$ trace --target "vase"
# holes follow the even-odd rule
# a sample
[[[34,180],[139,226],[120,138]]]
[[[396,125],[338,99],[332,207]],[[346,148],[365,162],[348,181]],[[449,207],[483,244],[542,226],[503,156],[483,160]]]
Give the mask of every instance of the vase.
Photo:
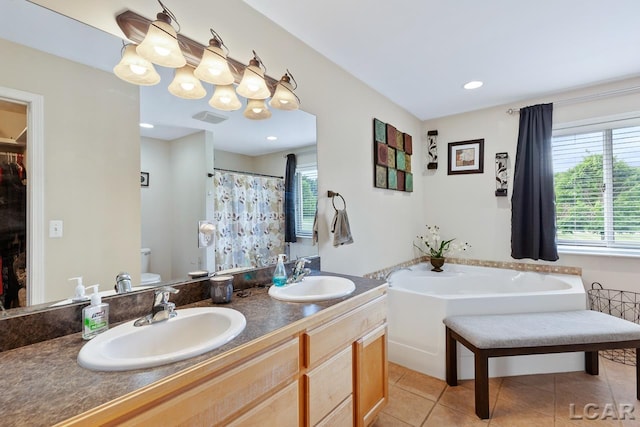
[[[444,257],[430,257],[430,262],[433,267],[431,271],[437,272],[441,272],[443,271],[441,267],[444,265],[445,259]]]

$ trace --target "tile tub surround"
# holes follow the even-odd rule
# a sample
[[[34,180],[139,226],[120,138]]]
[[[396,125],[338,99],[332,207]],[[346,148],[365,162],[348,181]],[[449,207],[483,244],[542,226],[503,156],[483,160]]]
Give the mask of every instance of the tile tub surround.
[[[0,317],[0,352],[60,337],[81,331],[81,318],[82,310],[89,302],[75,303],[64,306],[47,308],[49,304],[10,310],[10,315],[6,317]],[[110,324],[116,323],[141,317],[148,314],[153,301],[153,289],[146,289],[140,291],[103,298],[103,302],[109,303],[110,319]],[[209,298],[210,288],[208,278],[199,278],[191,280],[170,282],[164,283],[180,290],[178,294],[171,296],[171,301],[176,303],[176,307],[194,303]],[[270,283],[275,265],[267,267],[259,268],[233,274],[235,289],[246,289]],[[308,257],[311,262],[308,266],[314,271],[320,271],[320,257]],[[289,273],[293,267],[294,262],[290,262],[285,264]]]
[[[508,269],[520,271],[527,271],[544,273],[565,274],[581,276],[583,270],[579,267],[575,267],[545,264],[516,262],[510,261],[506,262],[502,261],[478,260],[452,257],[445,257],[445,263],[496,268]],[[366,274],[362,277],[368,278],[383,279],[389,274],[395,270],[400,268],[407,267],[423,262],[429,262],[430,258],[428,256],[424,256],[401,263],[379,270]]]
[[[344,298],[308,304],[282,302],[268,297],[267,288],[251,288],[249,297],[242,298],[234,294],[232,302],[221,306],[233,308],[243,313],[248,321],[245,330],[232,341],[215,350],[190,359],[154,368],[120,372],[94,372],[80,367],[76,361],[77,354],[84,343],[80,333],[73,334],[0,353],[0,364],[3,368],[3,390],[0,394],[0,404],[3,426],[48,426],[108,402],[210,359],[224,354],[289,325],[312,315],[323,316],[321,312],[341,302],[350,303],[370,292],[378,293],[384,281],[339,275],[353,280],[357,286],[353,294]],[[208,297],[187,307],[203,307],[214,306]]]

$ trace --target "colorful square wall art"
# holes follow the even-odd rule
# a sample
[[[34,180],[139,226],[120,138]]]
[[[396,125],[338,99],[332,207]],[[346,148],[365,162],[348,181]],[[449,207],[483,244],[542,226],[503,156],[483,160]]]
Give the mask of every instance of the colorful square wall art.
[[[376,176],[375,187],[380,188],[387,188],[387,167],[378,165],[375,166]]]
[[[385,143],[376,142],[376,164],[378,165],[387,166],[388,162],[388,148]]]
[[[411,173],[412,143],[412,137],[393,126],[374,117],[373,121],[374,173],[374,187],[400,191],[413,192],[413,178]]]
[[[374,119],[374,135],[375,141],[384,144],[386,144],[386,124],[380,121],[381,120]]]
[[[388,188],[391,189],[398,189],[397,173],[396,169],[389,168],[388,171]]]

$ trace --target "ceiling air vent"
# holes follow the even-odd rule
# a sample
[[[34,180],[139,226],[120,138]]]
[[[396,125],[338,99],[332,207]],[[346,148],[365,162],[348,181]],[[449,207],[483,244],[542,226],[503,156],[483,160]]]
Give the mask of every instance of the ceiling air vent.
[[[217,124],[222,122],[228,119],[228,117],[216,114],[212,112],[208,111],[202,111],[192,116],[195,119],[209,123],[213,124]]]

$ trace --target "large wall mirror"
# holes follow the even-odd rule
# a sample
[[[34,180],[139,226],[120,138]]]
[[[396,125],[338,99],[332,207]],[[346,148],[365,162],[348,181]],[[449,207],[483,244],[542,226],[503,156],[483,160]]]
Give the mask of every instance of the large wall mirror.
[[[16,110],[10,104],[23,105],[30,128],[26,131],[23,165],[26,171],[27,229],[26,247],[28,281],[37,281],[29,299],[39,309],[73,296],[74,285],[69,278],[83,275],[85,285],[99,284],[102,291],[112,290],[118,272],[129,271],[135,284],[142,284],[145,255],[148,284],[186,280],[188,272],[201,269],[216,270],[216,247],[198,248],[198,220],[215,220],[216,176],[220,174],[266,178],[285,176],[286,154],[296,154],[300,181],[317,179],[315,117],[303,111],[275,111],[269,120],[253,121],[242,116],[242,112],[220,112],[208,106],[213,86],[206,86],[208,96],[198,101],[178,99],[166,90],[174,71],[158,67],[162,80],[157,86],[141,88],[119,80],[111,70],[119,60],[122,41],[116,37],[28,2],[7,2],[1,6],[6,25],[0,28],[0,45],[5,66],[0,69],[0,108]],[[263,265],[270,261],[247,250],[244,256],[234,257],[226,267],[239,268]],[[304,235],[288,248],[292,258],[317,254],[317,247]],[[20,99],[21,92],[40,98],[41,107]],[[0,140],[0,151],[6,151],[11,141]],[[154,124],[154,129],[139,128],[141,122]],[[302,221],[309,225],[308,206]],[[271,235],[262,228],[266,239],[280,239]],[[33,158],[40,148],[42,157]],[[32,188],[40,181],[40,188]]]

